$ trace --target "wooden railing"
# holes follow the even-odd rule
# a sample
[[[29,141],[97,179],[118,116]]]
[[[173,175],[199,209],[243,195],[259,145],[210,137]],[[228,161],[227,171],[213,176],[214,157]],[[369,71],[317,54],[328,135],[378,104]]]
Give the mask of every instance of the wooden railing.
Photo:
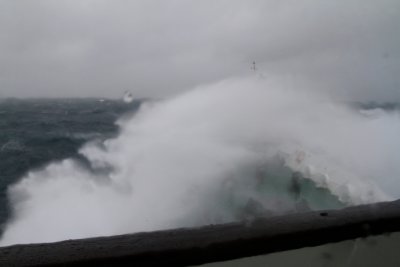
[[[268,218],[261,218],[250,221],[218,225],[214,225],[197,228],[179,229],[105,237],[63,241],[54,243],[17,245],[0,248],[0,266],[4,267],[13,266],[83,266],[88,267],[151,266],[183,266],[194,265],[258,255],[310,246],[314,246],[351,239],[400,231],[400,200],[353,207],[338,210],[316,211]]]

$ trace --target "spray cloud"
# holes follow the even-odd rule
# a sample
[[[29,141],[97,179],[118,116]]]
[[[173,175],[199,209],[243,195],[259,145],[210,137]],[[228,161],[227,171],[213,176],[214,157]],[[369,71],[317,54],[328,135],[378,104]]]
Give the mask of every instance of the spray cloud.
[[[73,238],[110,235],[187,226],[226,222],[234,219],[234,214],[219,204],[218,199],[225,189],[239,195],[252,195],[246,188],[233,185],[228,180],[245,180],[249,177],[240,175],[241,169],[259,164],[279,154],[292,170],[301,172],[319,186],[327,188],[341,200],[349,204],[358,204],[392,199],[400,196],[398,177],[400,173],[398,161],[400,157],[400,121],[398,113],[382,113],[375,116],[368,116],[343,105],[334,102],[313,90],[284,85],[279,79],[256,79],[252,76],[231,79],[200,87],[168,100],[146,105],[131,119],[120,121],[121,133],[117,138],[108,140],[101,145],[89,143],[79,151],[88,159],[94,169],[104,171],[90,172],[71,160],[51,164],[42,170],[31,172],[9,190],[14,216],[7,225],[0,245],[20,243],[47,242]],[[305,154],[302,163],[296,161],[297,150]]]

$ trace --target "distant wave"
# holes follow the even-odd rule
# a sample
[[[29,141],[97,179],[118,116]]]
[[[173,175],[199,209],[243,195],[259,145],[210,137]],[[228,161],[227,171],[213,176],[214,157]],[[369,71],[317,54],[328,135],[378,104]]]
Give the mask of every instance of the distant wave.
[[[2,152],[9,151],[23,151],[25,148],[23,144],[19,141],[15,139],[10,139],[12,140],[9,140],[0,146],[0,151],[4,151]]]

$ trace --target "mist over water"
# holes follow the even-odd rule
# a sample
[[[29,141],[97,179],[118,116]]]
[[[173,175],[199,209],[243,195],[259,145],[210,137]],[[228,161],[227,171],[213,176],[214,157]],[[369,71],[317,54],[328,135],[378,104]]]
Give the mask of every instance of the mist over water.
[[[318,186],[327,189],[347,206],[393,199],[400,197],[400,163],[400,116],[397,111],[387,112],[380,110],[364,112],[331,100],[314,89],[286,85],[277,79],[263,79],[252,77],[242,77],[230,79],[198,88],[170,99],[142,106],[136,116],[119,120],[121,131],[118,137],[101,142],[89,142],[79,151],[92,165],[89,169],[70,159],[54,163],[39,171],[33,171],[9,189],[9,197],[12,204],[13,215],[6,227],[0,245],[20,243],[47,242],[66,239],[108,235],[227,222],[237,219],[237,209],[222,204],[225,197],[248,199],[257,198],[257,193],[252,189],[254,184],[254,172],[259,168],[279,158],[284,166],[300,173]],[[280,210],[279,202],[264,200],[263,205],[276,212]]]

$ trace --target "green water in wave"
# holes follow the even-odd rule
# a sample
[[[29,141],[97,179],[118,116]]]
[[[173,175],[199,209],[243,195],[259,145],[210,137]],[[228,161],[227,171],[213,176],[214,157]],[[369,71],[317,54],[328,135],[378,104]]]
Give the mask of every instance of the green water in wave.
[[[227,178],[222,185],[219,194],[219,201],[223,207],[218,210],[227,210],[231,212],[232,216],[231,220],[241,220],[261,216],[272,216],[298,212],[303,212],[311,210],[336,209],[342,208],[347,205],[342,202],[326,188],[322,188],[316,185],[313,180],[303,176],[299,172],[294,172],[284,164],[283,160],[278,157],[270,162],[265,163],[260,166],[251,166],[244,168],[232,177]]]

